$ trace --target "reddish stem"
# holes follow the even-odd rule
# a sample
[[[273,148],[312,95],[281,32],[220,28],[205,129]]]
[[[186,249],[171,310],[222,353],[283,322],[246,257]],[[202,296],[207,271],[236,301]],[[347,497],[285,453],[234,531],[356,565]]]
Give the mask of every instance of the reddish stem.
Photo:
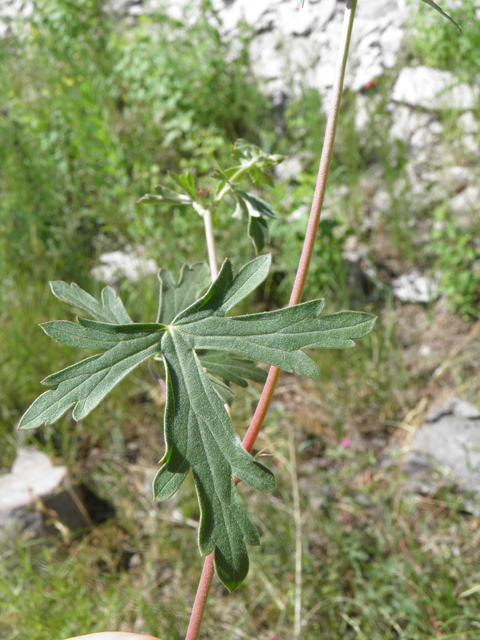
[[[214,550],[205,559],[204,565],[197,591],[188,629],[185,640],[197,640],[210,588],[214,573]]]
[[[357,0],[352,0],[346,8],[341,38],[339,59],[337,64],[334,83],[332,91],[332,102],[327,122],[317,181],[307,228],[305,239],[299,264],[289,303],[289,307],[300,303],[307,277],[309,267],[314,249],[316,236],[325,194],[329,169],[331,160],[341,101],[345,71],[354,17]],[[272,398],[279,375],[279,368],[271,367],[263,392],[249,428],[243,440],[244,447],[250,452],[262,426]]]
[[[290,300],[289,306],[298,304],[301,300],[313,251],[322,207],[324,198],[337,125],[346,66],[357,0],[347,0],[339,50],[340,54],[336,69],[335,78],[332,94],[332,102],[328,118],[316,187],[302,252]],[[197,640],[204,611],[214,571],[214,551],[206,557],[187,633],[186,640]],[[259,432],[262,426],[273,395],[280,371],[277,367],[271,367],[260,399],[248,430],[242,444],[247,451],[251,452]]]

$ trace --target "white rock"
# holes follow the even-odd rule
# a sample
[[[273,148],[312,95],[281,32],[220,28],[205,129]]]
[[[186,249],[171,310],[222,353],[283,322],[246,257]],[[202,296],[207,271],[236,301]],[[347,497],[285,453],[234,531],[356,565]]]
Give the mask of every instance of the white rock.
[[[467,134],[462,137],[460,141],[457,141],[456,147],[464,150],[475,156],[478,156],[479,150],[478,134]]]
[[[133,282],[137,282],[143,277],[157,273],[158,267],[154,259],[143,259],[134,253],[129,253],[122,251],[115,251],[107,253],[101,255],[99,259],[102,264],[92,269],[91,274],[97,280],[110,284],[114,284],[120,279],[124,278]]]
[[[0,521],[8,517],[11,511],[28,505],[53,493],[67,476],[67,468],[63,466],[54,467],[47,455],[39,451],[34,447],[26,447],[19,450],[16,460],[12,467],[11,472],[0,477]]]
[[[472,171],[467,167],[455,165],[445,168],[442,173],[441,180],[444,185],[453,193],[458,193],[474,182],[475,177]]]
[[[280,39],[278,34],[269,31],[260,34],[251,42],[250,53],[253,68],[256,74],[257,74],[267,81],[283,77],[283,73],[286,63],[285,56],[279,51]],[[286,82],[282,78],[282,83]]]
[[[477,407],[462,399],[457,397],[453,399],[450,405],[451,411],[454,415],[460,418],[471,419],[480,419],[480,411]]]
[[[438,296],[438,285],[427,277],[421,276],[415,273],[407,274],[403,275],[393,280],[391,284],[394,295],[403,302],[416,303],[428,303],[434,301]]]
[[[435,129],[433,129],[427,126],[419,128],[415,131],[411,137],[410,142],[410,147],[409,154],[417,154],[419,150],[424,150],[432,147],[436,145],[439,140],[439,136],[435,133]]]
[[[303,8],[297,4],[292,2],[283,4],[277,9],[276,22],[276,26],[280,29],[281,33],[287,36],[305,36],[310,34],[317,23],[318,7],[314,8],[310,6],[306,9],[306,4]]]
[[[285,221],[290,223],[298,221],[302,219],[307,215],[310,210],[309,206],[305,204],[302,204],[295,210],[285,218]],[[324,217],[322,214],[322,220]]]
[[[431,462],[439,464],[447,470],[447,475],[454,475],[465,487],[478,493],[480,492],[480,430],[477,416],[475,419],[467,419],[453,414],[449,407],[444,414],[441,409],[436,411],[435,420],[431,420],[418,429],[411,444],[411,452],[406,457],[404,470],[410,466],[410,462],[420,455],[426,456]],[[428,464],[418,469],[412,468],[412,472],[429,473]],[[479,414],[476,407],[469,406],[475,415]]]
[[[479,129],[479,124],[473,115],[472,111],[467,111],[461,115],[458,119],[457,123],[463,130],[467,134],[474,134],[478,133]]]
[[[396,105],[392,115],[392,124],[389,133],[390,138],[393,142],[396,139],[403,141],[404,143],[408,143],[413,134],[417,131],[426,128],[431,119],[430,115],[424,112],[417,110],[405,105]]]
[[[391,68],[395,65],[398,53],[400,49],[404,35],[404,28],[393,25],[385,30],[381,36],[380,41],[383,60],[383,64],[386,69]]]
[[[293,156],[288,158],[276,166],[274,170],[275,176],[279,181],[290,181],[294,179],[301,173],[303,169],[303,165],[302,160],[299,156]]]
[[[471,211],[478,211],[480,207],[480,190],[478,186],[474,185],[470,185],[465,189],[452,198],[449,202],[449,208],[454,213],[461,213]]]
[[[467,84],[459,82],[453,73],[423,66],[407,67],[401,70],[393,89],[392,96],[393,101],[431,110],[457,109],[466,111],[473,108],[477,104],[478,92]]]

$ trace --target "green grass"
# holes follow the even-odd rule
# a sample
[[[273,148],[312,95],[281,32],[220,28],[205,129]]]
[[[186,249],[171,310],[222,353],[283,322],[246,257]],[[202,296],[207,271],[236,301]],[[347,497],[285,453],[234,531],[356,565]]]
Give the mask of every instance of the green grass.
[[[300,431],[295,429],[301,498],[303,560],[302,587],[303,639],[323,638],[327,640],[368,638],[373,640],[390,638],[434,640],[437,626],[446,637],[461,639],[478,635],[478,593],[463,598],[460,594],[478,583],[479,546],[475,518],[463,512],[461,496],[439,484],[436,494],[421,498],[404,492],[404,480],[394,468],[382,469],[372,452],[329,446],[320,456],[307,447]],[[2,611],[0,615],[0,637],[12,640],[28,635],[29,639],[54,638],[107,629],[128,629],[157,635],[165,640],[182,639],[201,564],[194,540],[196,532],[188,526],[169,523],[173,505],[153,506],[146,494],[138,493],[132,481],[142,479],[141,472],[104,450],[93,471],[91,479],[105,488],[118,509],[117,516],[67,548],[57,539],[4,543],[0,567]],[[251,576],[232,596],[215,580],[203,632],[204,638],[292,638],[295,591],[294,566],[295,535],[289,450],[286,443],[270,447],[274,457],[269,460],[279,482],[276,493],[264,497],[242,486],[241,493],[249,502],[254,521],[262,536],[262,547],[252,550]],[[261,441],[286,437],[290,425],[282,409],[271,416]],[[181,513],[190,518],[198,517],[192,483],[188,483],[182,490]],[[154,459],[141,447],[142,462],[148,467]]]
[[[442,20],[428,7],[422,4],[415,13],[413,24],[413,35],[408,37],[408,44],[412,53],[418,61],[429,66],[455,72],[456,75],[463,79],[472,81],[480,69],[480,64],[477,53],[480,45],[480,29],[475,0],[463,0],[454,8],[447,10],[452,17],[462,28],[462,35],[446,20]]]

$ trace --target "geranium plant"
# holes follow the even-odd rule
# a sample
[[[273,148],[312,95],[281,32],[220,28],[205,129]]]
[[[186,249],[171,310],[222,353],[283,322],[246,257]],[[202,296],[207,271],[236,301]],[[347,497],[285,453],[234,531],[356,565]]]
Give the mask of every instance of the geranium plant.
[[[214,569],[226,588],[234,591],[248,575],[249,560],[247,545],[260,545],[259,536],[237,496],[237,485],[241,480],[265,494],[276,487],[273,473],[250,454],[272,398],[280,370],[315,378],[320,371],[304,349],[347,348],[374,328],[375,318],[367,313],[347,311],[322,316],[325,300],[301,301],[321,212],[339,111],[344,75],[357,0],[347,0],[337,71],[316,188],[304,246],[288,308],[249,315],[226,315],[266,280],[271,264],[271,255],[261,253],[269,240],[268,220],[280,215],[254,192],[241,187],[242,180],[248,176],[254,183],[270,182],[270,169],[282,159],[242,140],[234,147],[234,166],[214,168],[215,189],[198,187],[192,174],[170,176],[171,187],[159,186],[156,193],[144,196],[140,201],[191,209],[194,215],[203,216],[208,262],[184,266],[178,275],[162,268],[159,273],[159,307],[156,319],[147,318],[141,323],[134,323],[114,289],[106,287],[99,301],[75,284],[51,282],[51,291],[57,298],[81,311],[76,322],[60,320],[42,324],[45,334],[64,345],[100,352],[42,380],[49,389],[37,398],[21,418],[19,429],[31,429],[55,422],[71,408],[74,420],[85,418],[130,371],[149,359],[154,378],[166,391],[164,430],[166,450],[153,484],[154,499],[161,501],[173,496],[191,470],[193,475],[200,509],[198,537],[199,551],[206,559],[186,638],[197,639]],[[218,270],[212,223],[221,202],[230,204],[234,216],[245,219],[248,234],[259,256],[234,272],[231,262],[226,258]],[[236,432],[228,411],[233,399],[231,385],[247,386],[249,380],[266,383],[243,443]],[[451,20],[432,0],[423,1]],[[256,363],[270,364],[268,376]],[[164,370],[159,374],[155,368],[157,361]]]

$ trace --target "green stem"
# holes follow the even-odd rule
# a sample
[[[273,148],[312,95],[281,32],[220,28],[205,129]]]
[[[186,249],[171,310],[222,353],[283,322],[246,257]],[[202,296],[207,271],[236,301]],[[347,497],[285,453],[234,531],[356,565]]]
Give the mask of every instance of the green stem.
[[[256,163],[253,161],[247,165],[243,166],[239,169],[234,174],[225,185],[215,199],[215,202],[220,202],[226,194],[226,193],[232,189],[232,184],[240,180],[251,168]]]
[[[339,50],[339,59],[337,64],[332,94],[332,100],[325,135],[316,187],[303,248],[289,304],[291,306],[300,303],[305,284],[308,270],[312,256],[326,188],[327,180],[333,149],[333,145],[337,126],[347,60],[357,0],[347,0]],[[197,640],[214,571],[214,552],[206,557],[187,633],[186,640]],[[247,451],[251,451],[262,425],[273,395],[280,371],[277,367],[271,367],[259,402],[251,423],[242,444]]]
[[[213,282],[215,280],[218,274],[217,262],[216,257],[213,230],[211,213],[209,209],[206,209],[203,216],[204,222],[205,233],[209,263],[211,274],[211,278]]]

